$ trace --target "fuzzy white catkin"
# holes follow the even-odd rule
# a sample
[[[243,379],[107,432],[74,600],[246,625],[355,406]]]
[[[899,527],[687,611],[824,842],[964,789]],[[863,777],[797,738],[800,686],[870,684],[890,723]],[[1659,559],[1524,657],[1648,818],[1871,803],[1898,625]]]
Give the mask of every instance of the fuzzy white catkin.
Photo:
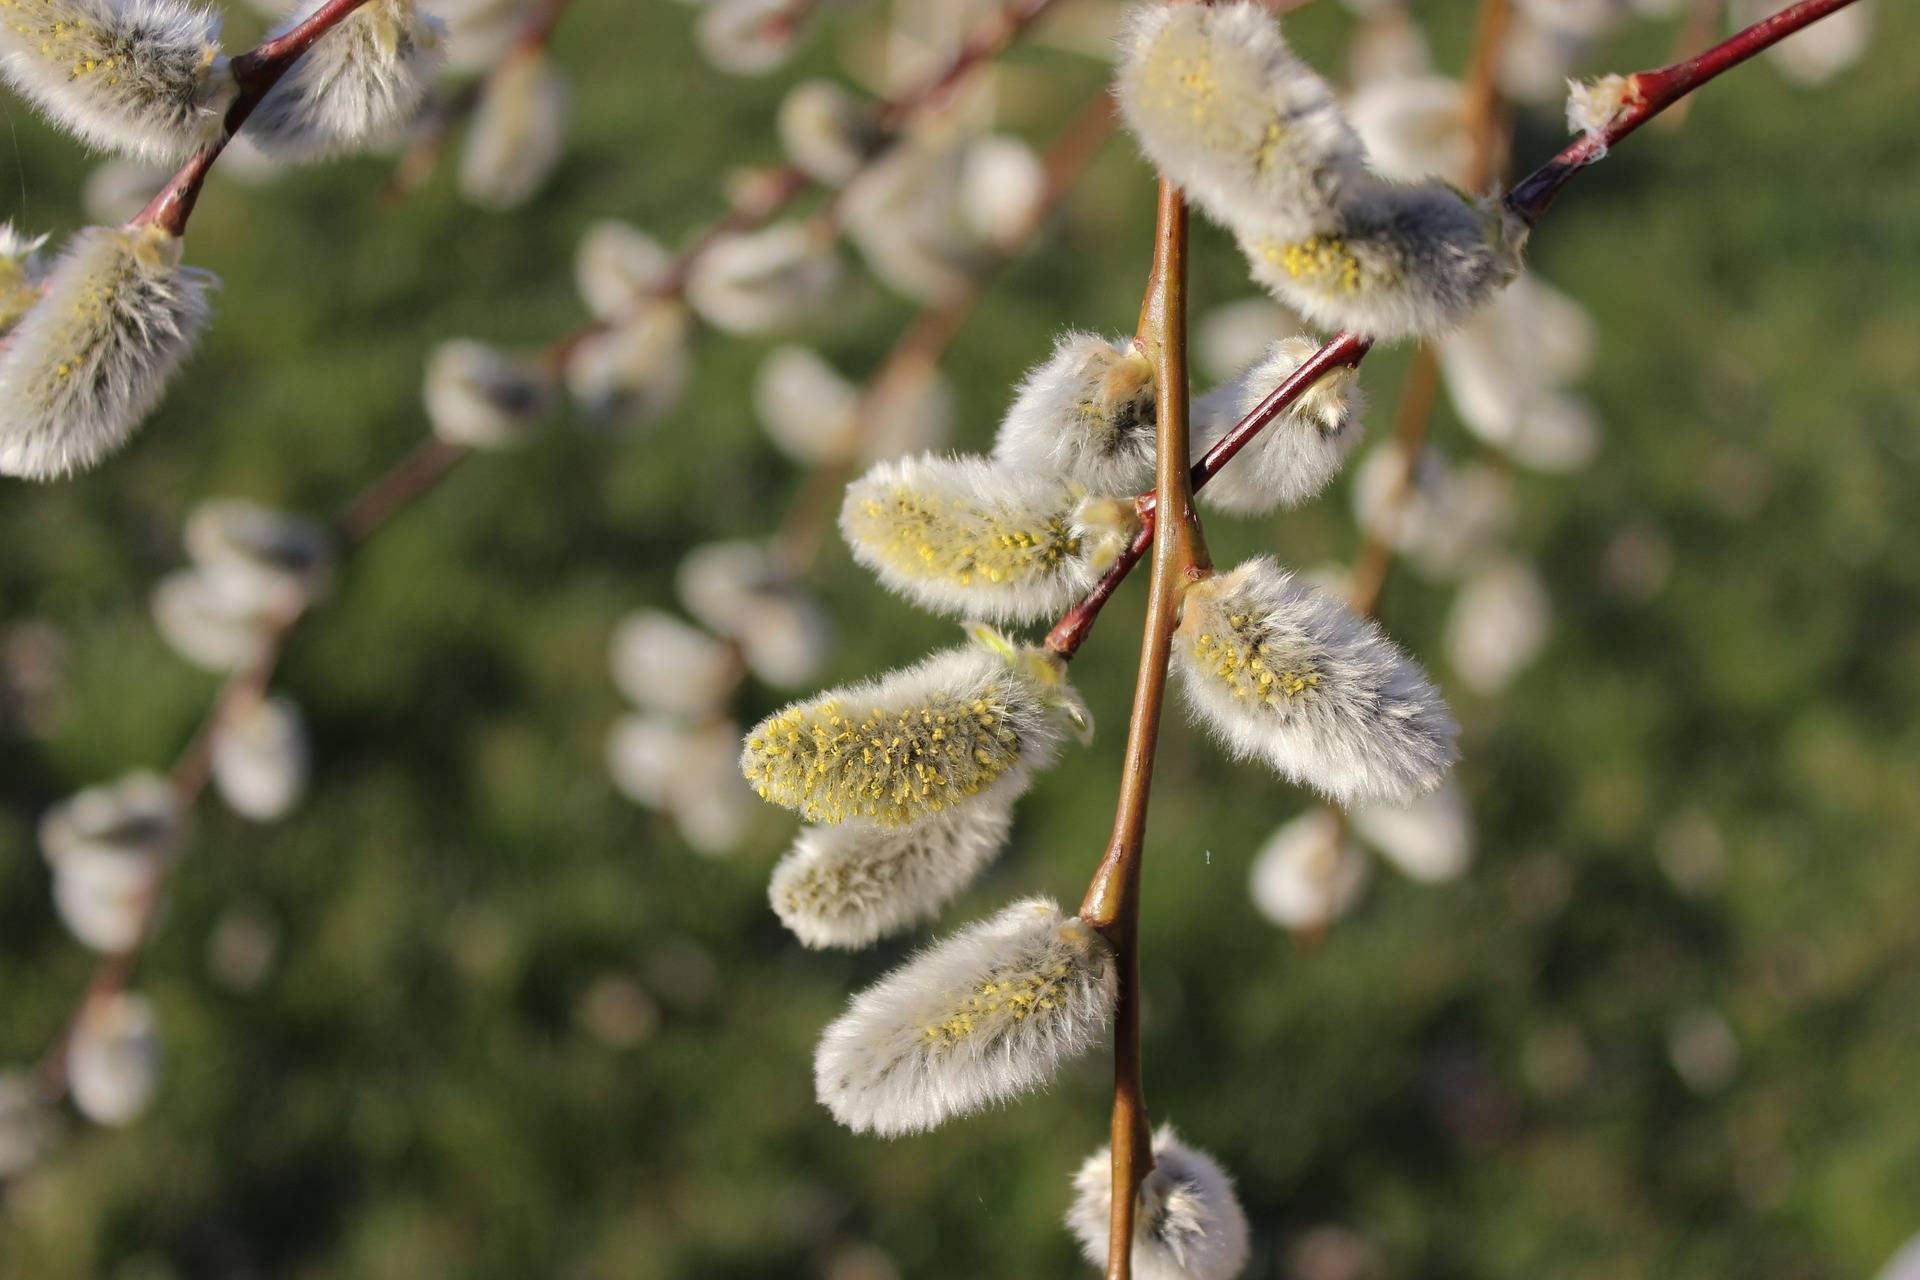
[[[778,21],[787,6],[784,0],[709,0],[697,23],[694,34],[701,53],[714,68],[734,75],[759,76],[774,70],[785,61],[792,49],[792,33]]]
[[[890,828],[904,827],[961,806],[1009,801],[1025,790],[1033,771],[1050,763],[1069,725],[1084,731],[1088,717],[1058,657],[1036,647],[1016,647],[982,628],[973,643],[939,652],[911,667],[790,705],[764,720],[748,735],[740,757],[740,770],[764,800],[799,812],[807,821],[830,825],[856,820]]]
[[[4,337],[39,301],[47,267],[39,254],[47,237],[30,237],[16,230],[11,223],[0,224],[0,339]]]
[[[788,222],[754,232],[734,234],[717,239],[693,266],[687,281],[686,299],[701,318],[723,331],[739,335],[753,335],[784,327],[826,299],[839,278],[839,265],[831,244],[801,222]]]
[[[1390,443],[1373,450],[1359,465],[1351,491],[1355,514],[1360,525],[1395,548],[1420,575],[1436,579],[1455,577],[1485,560],[1507,535],[1515,512],[1511,478],[1489,466],[1478,462],[1455,466],[1430,445],[1419,452],[1411,472],[1411,488],[1400,488],[1400,478],[1406,474],[1398,447]]]
[[[741,779],[737,770],[738,726],[721,718],[693,725],[648,714],[623,717],[610,731],[606,747],[606,766],[617,787],[638,805],[667,814],[691,849],[716,858],[731,853],[749,834],[761,811],[758,800]]]
[[[1305,235],[1250,223],[1235,229],[1255,279],[1307,319],[1324,327],[1348,329],[1380,340],[1438,336],[1459,325],[1518,274],[1527,232],[1525,224],[1497,203],[1470,200],[1441,182],[1399,186],[1370,179],[1353,183],[1333,216]]]
[[[1328,371],[1210,479],[1199,495],[1202,502],[1227,514],[1252,517],[1299,505],[1322,492],[1338,474],[1363,431],[1360,419],[1363,402],[1356,371],[1343,367]],[[1310,337],[1296,336],[1277,342],[1242,377],[1196,401],[1193,407],[1194,431],[1193,448],[1196,458],[1224,436],[1315,353],[1320,345]]]
[[[177,793],[163,776],[147,771],[135,771],[111,783],[85,789],[50,809],[42,818],[38,834],[43,855],[51,866],[92,858],[166,859],[176,853],[185,827]]]
[[[1163,1125],[1153,1133],[1151,1147],[1154,1165],[1140,1184],[1135,1207],[1132,1271],[1135,1280],[1233,1280],[1244,1271],[1250,1256],[1250,1229],[1228,1174],[1215,1158],[1183,1142],[1171,1125]],[[1104,1270],[1109,1259],[1112,1186],[1111,1147],[1103,1147],[1087,1158],[1073,1179],[1074,1199],[1065,1221],[1089,1263]]]
[[[1131,495],[1151,483],[1154,459],[1155,395],[1151,362],[1127,339],[1116,339],[1070,330],[1058,339],[1051,355],[1025,375],[998,429],[993,457],[1017,470],[1063,477],[1102,495]]]
[[[174,0],[6,0],[0,7],[0,71],[11,85],[59,126],[93,146],[160,163],[176,163],[218,136],[237,88],[219,44],[220,19],[216,12]]]
[[[1264,759],[1284,776],[1320,791],[1343,805],[1410,801],[1437,786],[1456,757],[1457,726],[1428,678],[1373,624],[1328,594],[1305,586],[1269,558],[1257,558],[1188,589],[1174,650],[1190,708],[1239,756]]]
[[[688,364],[688,320],[686,310],[675,301],[661,300],[639,305],[611,328],[582,339],[573,350],[566,369],[567,387],[576,405],[591,423],[608,431],[653,424],[677,406],[685,386]]]
[[[52,1125],[33,1078],[23,1072],[10,1071],[0,1074],[0,1184],[25,1173],[37,1162],[52,1140]]]
[[[266,95],[246,124],[246,136],[266,153],[279,159],[316,159],[365,149],[392,141],[417,114],[444,55],[444,28],[411,0],[370,0],[325,34]],[[274,28],[281,35],[316,12],[328,0],[307,0]]]
[[[853,457],[869,463],[930,450],[945,442],[952,428],[952,394],[945,378],[931,361],[895,366],[862,390],[844,377],[812,348],[787,344],[772,351],[757,371],[753,391],[755,409],[770,439],[790,458],[807,465],[844,462]]]
[[[508,59],[488,78],[470,125],[461,156],[458,178],[461,194],[476,204],[493,210],[510,210],[525,204],[540,189],[558,163],[565,137],[568,97],[567,84],[543,53],[520,53]]]
[[[546,369],[534,362],[522,360],[484,343],[468,339],[450,339],[437,346],[428,361],[422,392],[424,406],[435,435],[444,442],[468,448],[495,449],[517,444],[535,433],[553,402],[553,379]]]
[[[1217,6],[1139,5],[1133,10],[1124,33],[1116,93],[1122,116],[1151,162],[1214,219],[1232,228],[1261,223],[1282,237],[1304,236],[1325,225],[1350,184],[1365,172],[1361,145],[1337,107],[1328,84],[1290,50],[1274,18],[1259,4],[1245,1]]]
[[[610,646],[610,668],[616,685],[640,707],[693,719],[720,712],[738,678],[738,660],[730,646],[706,632],[660,610],[643,609],[624,617],[615,629]]]
[[[1506,688],[1537,656],[1547,640],[1550,624],[1550,602],[1538,576],[1529,566],[1511,559],[1500,559],[1480,568],[1466,580],[1449,613],[1444,642],[1451,666],[1464,684],[1477,693],[1491,696]]]
[[[1433,176],[1458,185],[1465,182],[1472,149],[1464,86],[1459,81],[1442,76],[1424,74],[1383,78],[1358,88],[1347,104],[1348,114],[1364,145],[1370,166],[1381,176],[1397,181],[1416,181]]]
[[[446,27],[446,61],[449,71],[469,74],[487,71],[499,64],[523,29],[532,5],[531,0],[432,0],[431,11]]]
[[[930,1129],[951,1118],[1017,1097],[1051,1080],[1063,1062],[1089,1049],[1105,1031],[1118,993],[1113,951],[1092,928],[1044,898],[1024,899],[930,947],[854,998],[847,1012],[825,1030],[815,1058],[816,1094],[838,1121],[853,1130],[890,1137]]]
[[[985,247],[979,234],[968,222],[965,188],[970,146],[966,137],[909,137],[870,163],[846,188],[841,204],[847,235],[882,282],[909,298],[929,302],[948,295],[982,265]]]
[[[749,671],[760,681],[775,688],[788,689],[801,687],[815,678],[831,654],[834,636],[827,614],[814,599],[796,590],[770,596],[755,603],[749,611],[737,640]]]
[[[118,992],[89,1002],[78,1020],[67,1053],[69,1093],[77,1110],[99,1125],[115,1127],[128,1125],[145,1113],[158,1090],[161,1061],[161,1042],[157,1016],[149,1001],[137,994]]]
[[[839,186],[852,178],[884,142],[884,134],[875,128],[866,109],[848,91],[831,81],[811,80],[796,85],[781,102],[775,126],[788,161],[825,186]]]
[[[152,592],[150,608],[161,637],[180,657],[209,671],[236,672],[257,661],[265,649],[271,614],[257,602],[240,598],[231,588],[199,568],[189,568],[163,574]]]
[[[1135,536],[1139,522],[1130,501],[1091,499],[1080,484],[980,458],[923,456],[879,464],[848,487],[840,515],[840,528],[857,561],[874,571],[882,584],[932,611],[966,617],[1029,621],[1053,616],[1076,602]]]
[[[1011,827],[1012,811],[1010,802],[971,805],[897,830],[852,823],[836,827],[805,826],[773,874],[768,895],[776,915],[807,947],[859,949],[928,919],[966,887],[1001,852]]]
[[[1249,871],[1249,895],[1257,911],[1274,924],[1289,929],[1318,929],[1346,915],[1361,899],[1370,878],[1370,862],[1342,832],[1335,814],[1318,808],[1282,825],[1255,856]]]
[[[90,468],[121,447],[160,398],[170,377],[189,353],[208,316],[209,274],[180,266],[182,242],[156,227],[90,228],[76,234],[44,282],[45,296],[17,323],[0,352],[0,473],[42,481]]]
[[[963,154],[960,182],[960,206],[968,227],[986,244],[1004,248],[1014,245],[1032,223],[1046,187],[1046,173],[1040,158],[1024,140],[1007,134],[990,134],[971,140]]]
[[[1439,344],[1438,353],[1449,400],[1464,423],[1476,436],[1510,454],[1544,462],[1579,460],[1578,440],[1572,449],[1543,450],[1541,446],[1567,436],[1565,430],[1554,431],[1554,420],[1566,398],[1562,385],[1587,371],[1594,342],[1593,324],[1578,303],[1525,272],[1512,285]]]
[[[89,788],[50,810],[42,819],[39,836],[43,855],[53,873],[52,894],[60,919],[79,942],[101,953],[119,953],[137,944],[146,925],[149,896],[156,877],[178,850],[184,824],[176,793],[160,775],[140,771],[107,785]]]
[[[575,279],[582,299],[595,317],[604,321],[621,321],[634,313],[643,296],[659,287],[669,273],[672,258],[659,241],[637,228],[617,220],[607,219],[593,223],[581,238],[575,255]]]
[[[325,595],[331,586],[334,556],[331,536],[323,523],[310,517],[273,510],[244,499],[220,498],[200,501],[189,514],[184,531],[184,547],[199,570],[237,600],[273,614],[294,611]]]
[[[306,793],[311,766],[311,754],[305,720],[297,704],[287,697],[278,695],[252,701],[220,718],[211,735],[209,758],[211,780],[221,797],[236,814],[256,822],[275,822],[292,813]]]
[[[757,621],[756,612],[766,601],[791,595],[798,589],[789,575],[782,571],[763,544],[745,541],[729,541],[699,545],[683,557],[676,576],[676,591],[690,615],[715,633],[738,639]]]
[[[1354,832],[1411,878],[1428,884],[1453,880],[1466,871],[1473,857],[1474,826],[1465,790],[1451,778],[1432,793],[1405,806],[1371,806],[1355,809],[1349,816]]]
[[[1789,79],[1804,86],[1820,86],[1859,61],[1873,43],[1876,0],[1859,0],[1767,49],[1768,59]],[[1734,9],[1734,20],[1737,26],[1756,22],[1778,10],[1779,4],[1745,0]]]

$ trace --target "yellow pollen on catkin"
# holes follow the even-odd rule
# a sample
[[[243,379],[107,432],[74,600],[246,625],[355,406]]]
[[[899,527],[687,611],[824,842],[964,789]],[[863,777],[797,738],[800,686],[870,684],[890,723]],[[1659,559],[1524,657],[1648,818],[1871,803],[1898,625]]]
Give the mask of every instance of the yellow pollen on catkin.
[[[1082,547],[1066,511],[1045,513],[1026,523],[1013,523],[973,502],[896,485],[859,503],[856,534],[867,549],[887,567],[906,578],[934,579],[961,586],[1018,584],[1044,578],[1078,555]]]
[[[795,810],[810,822],[835,824],[858,819],[893,828],[939,812],[986,789],[1020,762],[1021,737],[1011,726],[1005,700],[1012,691],[1010,674],[1006,684],[991,683],[981,696],[968,701],[944,692],[930,693],[922,704],[902,710],[876,709],[854,716],[832,699],[797,706],[772,718],[747,742],[742,771],[763,799]]]
[[[955,1048],[963,1041],[980,1034],[992,1032],[1062,1007],[1066,1003],[1067,987],[1073,975],[1072,967],[1063,961],[1035,970],[997,972],[981,983],[940,1020],[925,1026],[920,1033],[929,1046],[944,1050]]]
[[[1181,628],[1196,670],[1218,681],[1233,697],[1270,707],[1285,707],[1320,685],[1321,676],[1314,663],[1304,655],[1285,652],[1290,647],[1278,642],[1265,614],[1229,612],[1213,601],[1197,600],[1190,594]]]
[[[1295,280],[1322,288],[1337,288],[1346,293],[1358,292],[1366,282],[1363,264],[1338,236],[1315,235],[1300,241],[1282,243],[1269,240],[1262,243],[1261,253]]]

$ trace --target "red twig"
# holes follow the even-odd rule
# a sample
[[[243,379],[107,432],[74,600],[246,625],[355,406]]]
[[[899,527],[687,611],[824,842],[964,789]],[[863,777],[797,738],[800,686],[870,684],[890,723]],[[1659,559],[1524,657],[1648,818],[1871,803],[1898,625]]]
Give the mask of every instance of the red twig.
[[[134,226],[157,225],[175,237],[183,235],[207,176],[226,147],[270,91],[314,44],[368,0],[329,0],[326,5],[282,35],[268,40],[231,61],[230,68],[239,90],[225,117],[222,135],[192,156],[131,222]]]
[[[1597,135],[1582,136],[1513,187],[1505,199],[1506,206],[1529,224],[1536,222],[1560,191],[1577,173],[1604,158],[1612,146],[1695,89],[1814,22],[1850,4],[1856,0],[1802,0],[1746,28],[1697,55],[1662,68],[1627,76],[1630,96]]]

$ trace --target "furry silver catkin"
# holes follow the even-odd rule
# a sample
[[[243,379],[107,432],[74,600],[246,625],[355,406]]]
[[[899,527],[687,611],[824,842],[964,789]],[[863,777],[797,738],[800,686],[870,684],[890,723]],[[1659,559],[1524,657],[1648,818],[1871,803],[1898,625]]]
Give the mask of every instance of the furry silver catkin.
[[[939,652],[910,668],[792,705],[763,721],[748,735],[741,757],[742,772],[765,800],[798,811],[807,821],[832,825],[857,820],[888,827],[903,827],[968,803],[1015,797],[1024,790],[1033,770],[1049,764],[1068,726],[1087,726],[1086,714],[1059,658],[1035,647],[1017,647],[982,628],[975,643]]]
[[[971,617],[1025,622],[1053,616],[1079,599],[1138,532],[1139,519],[1129,500],[1091,498],[1078,482],[985,459],[927,455],[879,464],[847,488],[839,527],[856,559],[876,573],[882,584],[933,611]]]
[[[1441,182],[1399,185],[1369,180],[1355,184],[1332,215],[1306,236],[1253,221],[1235,227],[1255,279],[1310,321],[1383,339],[1437,336],[1453,329],[1519,274],[1527,231],[1524,223],[1496,203],[1471,201]]]
[[[1346,805],[1409,802],[1437,786],[1455,759],[1457,726],[1425,674],[1370,622],[1330,594],[1304,585],[1270,559],[1258,558],[1190,588],[1173,650],[1190,708],[1238,755],[1265,759],[1284,775]]]
[[[1244,1270],[1250,1257],[1249,1226],[1228,1174],[1213,1157],[1184,1143],[1170,1125],[1162,1125],[1152,1136],[1153,1169],[1144,1178],[1137,1194],[1131,1271],[1136,1280],[1232,1280]],[[1112,1182],[1111,1147],[1103,1147],[1085,1161],[1073,1180],[1075,1199],[1065,1219],[1086,1260],[1103,1269],[1108,1261]]]
[[[1320,494],[1338,474],[1362,432],[1359,418],[1364,404],[1355,370],[1342,367],[1322,376],[1220,470],[1198,494],[1202,503],[1233,516],[1260,516],[1282,507],[1292,508]],[[1192,408],[1195,425],[1193,449],[1196,460],[1256,407],[1319,348],[1311,337],[1295,336],[1276,343],[1238,379],[1200,398]]]
[[[323,36],[266,95],[247,122],[246,137],[273,156],[286,159],[314,159],[363,149],[392,139],[417,113],[443,57],[444,32],[440,24],[410,0],[371,0]],[[274,29],[280,35],[315,13],[327,0],[307,0]]]
[[[9,83],[57,125],[93,146],[156,162],[175,163],[218,137],[237,88],[219,46],[220,17],[213,11],[173,0],[0,0],[0,69]]]
[[[1115,90],[1121,113],[1149,160],[1215,220],[1232,227],[1265,222],[1281,235],[1304,236],[1325,225],[1350,184],[1365,175],[1361,144],[1335,103],[1330,86],[1288,48],[1277,21],[1257,2],[1211,6],[1141,5],[1129,17]]]
[[[182,241],[153,226],[120,229],[91,228],[78,233],[46,278],[44,297],[19,321],[0,350],[0,473],[44,481],[91,467],[122,446],[162,395],[168,379],[186,357],[208,317],[209,274],[180,266]]]
[[[775,912],[793,934],[809,947],[860,948],[928,919],[970,883],[1000,853],[1012,824],[1011,799],[972,805],[896,830],[859,823],[802,829],[793,848],[774,870],[768,896]]]
[[[994,447],[995,460],[1035,473],[1061,476],[1099,494],[1131,495],[1151,482],[1154,456],[1154,388],[1151,362],[1127,339],[1113,339],[1071,330],[1059,338],[1050,357],[1027,373],[1004,417]]]
[[[47,237],[29,237],[17,231],[11,223],[0,224],[0,338],[4,338],[40,299],[46,267],[39,253]]]
[[[839,1122],[856,1131],[891,1136],[930,1129],[945,1121],[1021,1095],[1049,1081],[1064,1061],[1089,1049],[1106,1030],[1118,994],[1113,950],[1091,927],[1041,897],[1020,901],[926,949],[861,994],[824,1033],[814,1063],[817,1095]]]

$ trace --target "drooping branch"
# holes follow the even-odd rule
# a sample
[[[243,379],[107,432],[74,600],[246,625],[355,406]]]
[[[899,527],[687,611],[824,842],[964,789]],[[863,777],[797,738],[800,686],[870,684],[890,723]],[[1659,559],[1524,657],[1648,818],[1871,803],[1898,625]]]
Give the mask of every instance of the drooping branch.
[[[1602,136],[1608,144],[1619,140],[1677,101],[1774,43],[1855,0],[1805,0],[1736,34],[1695,57],[1675,66],[1627,77],[1641,87],[1642,99],[1621,110]],[[1221,464],[1267,427],[1320,376],[1337,363],[1356,368],[1370,348],[1371,341],[1346,331],[1336,335],[1221,440],[1209,454]],[[1079,603],[1061,617],[1046,637],[1047,648],[1070,659],[1084,642],[1104,606],[1147,551],[1153,537],[1153,496],[1143,494],[1137,501],[1145,521],[1143,531]],[[1607,147],[1583,137],[1515,185],[1503,199],[1507,205],[1530,222],[1536,221],[1571,175],[1605,157]],[[1217,465],[1193,480],[1196,490],[1218,469]]]

